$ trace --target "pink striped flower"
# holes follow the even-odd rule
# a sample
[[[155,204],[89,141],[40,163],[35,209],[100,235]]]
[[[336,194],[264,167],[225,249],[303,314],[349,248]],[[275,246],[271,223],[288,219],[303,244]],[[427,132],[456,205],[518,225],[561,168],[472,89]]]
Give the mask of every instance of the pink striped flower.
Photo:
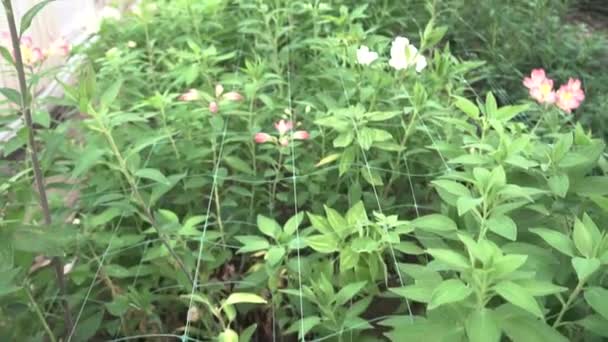
[[[182,101],[188,102],[195,101],[200,99],[200,95],[198,91],[195,89],[190,89],[185,93],[181,95],[180,94],[179,100]]]
[[[277,130],[280,135],[283,135],[293,129],[293,122],[288,120],[287,121],[282,119],[280,120],[274,124],[275,129]]]
[[[578,108],[585,98],[585,94],[581,86],[581,81],[577,79],[570,78],[567,83],[563,85],[558,89],[556,97],[558,98],[556,103],[558,107],[567,113],[571,113],[572,110]]]
[[[60,38],[52,42],[48,48],[44,50],[44,54],[47,58],[51,56],[60,56],[64,57],[69,55],[71,48],[71,46],[68,41],[63,38]]]
[[[259,144],[270,142],[274,141],[276,139],[270,135],[269,134],[260,132],[261,133],[257,133],[254,137],[254,141]]]
[[[550,104],[554,103],[556,100],[556,94],[553,88],[554,83],[553,80],[547,77],[544,69],[533,69],[531,73],[530,77],[525,77],[523,81],[524,86],[529,89],[529,93],[531,97],[541,104],[545,103]]]
[[[308,140],[310,137],[310,133],[304,130],[298,130],[300,131],[295,131],[293,134],[293,139],[296,140]]]

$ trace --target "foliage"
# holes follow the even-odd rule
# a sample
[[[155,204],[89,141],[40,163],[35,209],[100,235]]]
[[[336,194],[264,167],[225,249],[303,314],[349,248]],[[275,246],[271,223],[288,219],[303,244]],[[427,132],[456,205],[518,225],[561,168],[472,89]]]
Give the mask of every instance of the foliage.
[[[308,340],[405,341],[419,337],[434,341],[537,341],[598,340],[608,335],[607,283],[604,276],[608,262],[608,238],[604,222],[608,215],[608,169],[604,140],[595,138],[584,126],[588,111],[597,109],[587,102],[573,114],[525,100],[521,76],[476,60],[464,60],[453,55],[469,41],[454,42],[461,24],[449,21],[449,14],[470,11],[448,1],[381,2],[365,6],[353,1],[319,2],[245,0],[237,1],[146,1],[119,20],[106,20],[95,45],[81,49],[88,57],[74,85],[64,85],[68,120],[57,120],[39,132],[41,162],[47,178],[62,175],[54,184],[47,180],[53,217],[53,233],[44,232],[27,162],[17,158],[1,162],[14,171],[1,178],[1,269],[6,276],[0,282],[0,336],[41,338],[45,321],[56,335],[63,333],[49,267],[30,268],[42,256],[59,255],[74,261],[67,273],[69,303],[75,314],[75,331],[66,340],[113,339],[138,335],[228,341],[266,341],[286,336]],[[473,100],[468,95],[479,74],[486,80],[511,76],[519,83],[507,85],[509,102],[491,92]],[[409,37],[402,70],[397,70],[396,36]],[[33,330],[31,296],[43,318]],[[501,41],[510,34],[507,24],[493,27]],[[363,60],[357,49],[368,46]],[[589,76],[568,71],[567,76]],[[497,52],[482,46],[484,54]]]

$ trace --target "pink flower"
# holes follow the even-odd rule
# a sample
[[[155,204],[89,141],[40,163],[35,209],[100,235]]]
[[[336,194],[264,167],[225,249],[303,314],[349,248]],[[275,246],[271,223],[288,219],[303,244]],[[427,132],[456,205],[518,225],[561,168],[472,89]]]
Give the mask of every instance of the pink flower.
[[[240,93],[232,91],[233,92],[229,92],[223,95],[222,98],[227,100],[234,101],[240,101],[244,98]]]
[[[557,101],[556,103],[559,108],[563,110],[567,113],[571,113],[572,110],[578,108],[582,102],[586,98],[583,90],[581,87],[581,81],[577,79],[570,78],[567,84],[562,85],[557,92]]]
[[[197,90],[195,89],[190,89],[185,93],[181,95],[180,94],[179,100],[188,102],[193,101],[200,99],[200,96]]]
[[[64,57],[68,55],[71,49],[71,47],[69,43],[63,38],[59,38],[51,43],[49,47],[50,48],[45,49],[44,53],[46,57],[53,56],[62,56]]]
[[[213,113],[217,113],[219,109],[217,102],[213,101],[209,103],[209,107],[208,107],[210,112]]]
[[[22,45],[20,49],[21,49],[22,60],[23,60],[24,65],[31,66],[42,62],[45,58],[45,57],[41,49],[28,46]]]
[[[530,96],[534,99],[541,104],[546,103],[551,104],[556,101],[556,94],[553,88],[553,79],[547,78],[544,69],[534,69],[531,74],[531,77],[525,77],[523,82],[524,86],[528,88]]]
[[[309,132],[302,130],[298,131],[295,131],[293,134],[293,139],[296,140],[306,140],[310,138],[310,136]]]
[[[525,77],[523,81],[524,86],[528,88],[529,89],[537,88],[547,79],[546,74],[544,69],[540,68],[538,69],[533,69],[531,73],[531,77]]]
[[[280,135],[283,135],[289,131],[293,128],[293,122],[288,120],[288,121],[282,119],[280,120],[274,124],[275,129],[279,132]]]
[[[254,137],[254,141],[259,144],[265,143],[268,142],[273,141],[275,138],[270,135],[266,133],[256,133]]]

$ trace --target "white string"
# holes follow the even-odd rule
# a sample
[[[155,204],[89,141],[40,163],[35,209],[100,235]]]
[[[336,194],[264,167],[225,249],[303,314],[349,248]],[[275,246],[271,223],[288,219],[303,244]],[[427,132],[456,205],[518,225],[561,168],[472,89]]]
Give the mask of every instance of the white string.
[[[295,125],[294,114],[292,106],[291,77],[291,50],[290,45],[291,41],[290,37],[291,23],[291,18],[288,16],[289,29],[287,31],[287,80],[288,102],[288,108],[291,122]],[[300,316],[300,333],[302,341],[306,341],[305,336],[304,318],[303,297],[301,262],[300,248],[296,248],[297,258],[297,264],[298,278],[299,294]],[[298,213],[297,190],[297,184],[296,179],[297,175],[295,151],[294,128],[291,131],[291,141],[290,143],[292,159],[292,169],[293,171],[292,178],[294,206],[294,214],[297,218]],[[300,243],[299,225],[295,230],[296,236],[296,240]],[[273,326],[276,324],[273,320]]]

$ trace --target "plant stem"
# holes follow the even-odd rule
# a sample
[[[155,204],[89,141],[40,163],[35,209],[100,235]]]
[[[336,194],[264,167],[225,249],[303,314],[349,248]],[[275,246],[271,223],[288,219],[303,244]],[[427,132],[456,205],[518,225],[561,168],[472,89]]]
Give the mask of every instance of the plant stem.
[[[182,261],[166,239],[164,235],[158,226],[154,215],[138,190],[137,185],[127,166],[126,161],[122,155],[112,135],[105,126],[96,113],[95,117],[100,127],[102,133],[108,142],[113,153],[119,164],[119,166],[129,185],[137,203],[144,211],[144,215],[155,230],[164,246],[191,283],[194,283],[192,276]]]
[[[12,4],[10,0],[3,0],[4,7],[9,28],[15,60],[15,66],[18,78],[21,98],[21,110],[25,121],[28,134],[28,142],[30,154],[35,180],[39,195],[39,202],[43,213],[45,225],[50,228],[52,224],[52,219],[49,207],[48,200],[44,183],[44,179],[35,144],[35,134],[31,112],[30,102],[28,98],[29,91],[28,90],[22,56],[20,48],[20,41],[16,25]],[[54,257],[52,262],[55,270],[59,292],[64,310],[64,318],[67,332],[69,333],[72,329],[73,323],[68,301],[66,297],[65,280],[65,276],[63,272],[63,263],[60,257]]]
[[[581,292],[586,281],[586,279],[581,279],[571,294],[568,298],[566,302],[562,307],[562,308],[553,324],[554,328],[558,327],[562,320],[564,315],[568,310],[574,301],[575,301],[579,294]]]
[[[413,131],[413,129],[418,113],[415,109],[405,130],[404,135],[400,144],[400,148],[397,154],[396,162],[395,163],[394,170],[399,170],[401,158],[402,153],[405,148],[406,143]],[[393,173],[389,182],[385,188],[383,197],[387,198],[386,197],[392,185],[397,178],[395,173]]]
[[[51,342],[57,342],[57,340],[45,319],[44,315],[39,306],[35,300],[29,288],[29,284],[25,283],[23,287],[26,294],[31,303],[34,308],[34,310],[39,319]]]

